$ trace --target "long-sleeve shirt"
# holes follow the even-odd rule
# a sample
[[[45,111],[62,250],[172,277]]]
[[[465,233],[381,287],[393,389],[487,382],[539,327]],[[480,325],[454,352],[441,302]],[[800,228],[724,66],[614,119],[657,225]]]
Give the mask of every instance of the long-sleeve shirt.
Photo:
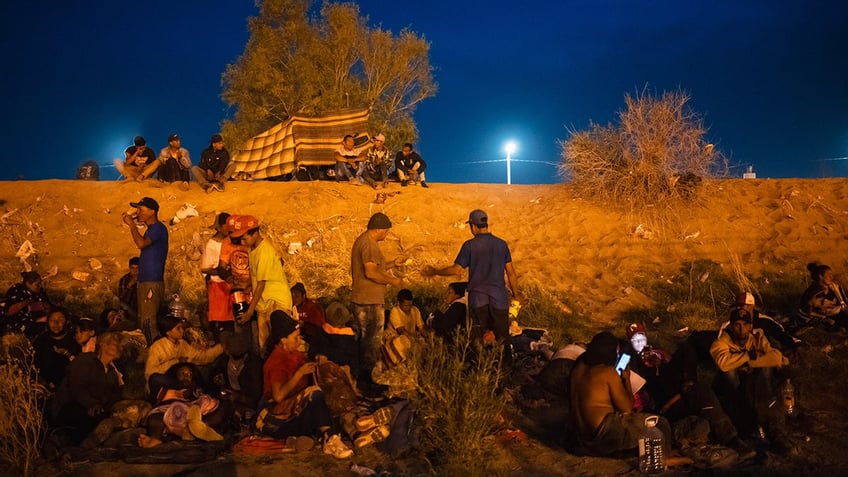
[[[191,345],[186,341],[182,339],[175,343],[167,337],[163,337],[154,342],[148,351],[148,355],[145,366],[145,379],[148,380],[151,375],[155,373],[164,374],[172,365],[185,361],[199,365],[209,364],[222,354],[223,348],[220,343],[210,348],[203,350],[197,348]]]
[[[734,370],[746,364],[752,368],[779,367],[788,364],[788,359],[784,357],[780,351],[772,347],[761,329],[753,329],[743,346],[735,342],[726,330],[721,330],[710,348],[710,354],[721,371],[726,372]],[[757,359],[750,359],[749,351],[756,350]]]

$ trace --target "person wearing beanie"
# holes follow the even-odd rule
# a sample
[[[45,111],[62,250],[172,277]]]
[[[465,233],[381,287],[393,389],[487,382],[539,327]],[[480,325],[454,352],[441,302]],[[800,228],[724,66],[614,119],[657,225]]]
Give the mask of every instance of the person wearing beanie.
[[[135,136],[132,145],[125,149],[125,160],[115,159],[114,164],[119,173],[124,176],[125,180],[135,180],[142,172],[147,165],[153,163],[156,159],[155,151],[147,146],[145,138],[141,136]]]
[[[370,217],[366,230],[354,242],[351,253],[352,301],[355,306],[355,315],[361,335],[359,354],[360,354],[361,376],[367,381],[374,366],[380,358],[385,317],[384,306],[387,284],[400,289],[403,280],[388,273],[392,268],[402,266],[406,257],[398,257],[392,261],[385,261],[379,245],[387,236],[392,226],[391,220],[384,213],[378,212]]]
[[[591,455],[604,456],[636,448],[645,428],[645,419],[651,415],[633,412],[633,393],[631,389],[629,366],[620,373],[615,368],[620,351],[619,341],[611,332],[602,332],[595,335],[587,346],[585,352],[580,355],[572,372],[570,382],[570,391],[572,412],[579,431],[579,438]],[[672,436],[670,426],[664,418],[660,417],[656,425],[668,437]]]
[[[235,174],[236,164],[231,162],[229,152],[224,146],[223,137],[219,134],[214,134],[210,139],[210,146],[202,151],[199,165],[192,167],[192,172],[196,180],[203,190],[208,193],[214,190],[221,192],[225,191],[225,183]]]
[[[462,274],[463,270],[468,269],[468,305],[473,337],[481,341],[485,333],[490,330],[494,333],[496,339],[503,344],[506,363],[511,363],[512,355],[509,312],[511,298],[520,302],[522,299],[518,292],[518,281],[508,244],[503,240],[493,235],[488,228],[488,216],[484,210],[472,210],[467,221],[473,238],[464,242],[452,265],[440,268],[425,266],[421,273],[426,277],[437,275],[444,276],[457,276]]]
[[[180,384],[165,372],[174,365],[181,362],[187,362],[197,365],[206,365],[211,363],[223,353],[223,347],[220,343],[206,349],[200,349],[188,343],[184,338],[184,321],[178,317],[167,315],[158,319],[159,331],[162,336],[150,346],[145,364],[145,379],[154,402],[161,388],[177,388]]]

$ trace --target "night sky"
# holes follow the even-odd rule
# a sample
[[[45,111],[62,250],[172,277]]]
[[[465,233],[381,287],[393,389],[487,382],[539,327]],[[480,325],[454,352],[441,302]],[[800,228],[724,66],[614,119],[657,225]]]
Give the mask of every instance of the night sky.
[[[733,159],[733,176],[752,164],[759,177],[815,177],[848,175],[848,160],[828,160],[848,157],[848,2],[805,0],[697,1],[603,0],[581,1],[357,1],[371,22],[397,32],[406,25],[429,41],[439,94],[421,104],[415,116],[421,136],[416,148],[429,164],[429,182],[506,182],[504,144],[511,139],[519,145],[512,166],[512,183],[558,183],[555,165],[561,159],[558,141],[567,139],[569,129],[585,130],[590,120],[603,124],[616,119],[626,93],[683,89],[692,95],[692,107],[706,119],[709,140]],[[0,180],[72,178],[78,166],[90,158],[101,164],[101,178],[117,177],[110,160],[122,156],[134,135],[141,134],[157,152],[171,132],[181,133],[195,163],[222,120],[233,112],[220,100],[222,71],[242,53],[247,37],[246,19],[258,12],[252,0],[105,1],[77,0],[71,2],[5,1],[0,9],[0,41],[5,62],[0,81],[5,97]]]

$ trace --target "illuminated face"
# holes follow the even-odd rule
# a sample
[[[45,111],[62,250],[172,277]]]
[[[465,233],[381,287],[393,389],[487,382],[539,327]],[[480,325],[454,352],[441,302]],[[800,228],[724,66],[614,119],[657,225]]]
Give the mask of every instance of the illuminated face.
[[[635,333],[630,339],[632,345],[635,351],[640,354],[647,344],[647,336],[643,333]]]
[[[294,306],[300,306],[303,304],[305,297],[300,291],[292,291],[291,293],[292,297],[292,301]]]
[[[350,150],[354,148],[355,142],[353,138],[349,137],[345,139],[344,138],[343,145],[346,149]]]
[[[409,314],[411,310],[413,305],[413,301],[411,300],[400,300],[398,304],[399,308],[405,313]]]
[[[65,328],[66,322],[66,318],[63,313],[59,312],[53,312],[49,317],[47,322],[47,326],[51,333],[55,334],[59,334],[63,332]]]
[[[223,149],[224,145],[225,144],[221,141],[222,142],[216,142],[212,143],[212,146],[214,150],[219,151]]]
[[[173,341],[176,342],[182,339],[184,335],[184,327],[182,323],[178,323],[174,328],[167,332],[166,336]]]
[[[406,146],[405,145],[402,149],[402,153],[404,156],[408,156],[412,153],[412,149],[410,147]]]
[[[747,340],[753,329],[753,323],[743,320],[738,320],[731,323],[728,328],[731,337],[737,344],[744,344]]]

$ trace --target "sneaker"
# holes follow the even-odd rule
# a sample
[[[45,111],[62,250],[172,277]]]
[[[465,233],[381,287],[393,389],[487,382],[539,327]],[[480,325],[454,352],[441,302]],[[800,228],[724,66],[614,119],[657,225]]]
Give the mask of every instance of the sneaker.
[[[400,182],[402,187],[407,187],[408,185],[409,180],[408,182],[408,180],[404,180]]]
[[[212,184],[207,182],[201,185],[202,188],[207,194],[211,192],[213,187]]]
[[[220,192],[224,192],[225,190],[225,182],[215,182],[214,185],[217,191],[218,190]]]
[[[427,182],[422,181],[420,184],[422,188],[426,188],[430,187],[425,183]]]
[[[189,189],[189,183],[185,181],[184,181],[180,183],[179,188],[183,191],[188,191]]]
[[[372,414],[359,417],[356,421],[356,428],[360,431],[366,431],[377,426],[388,425],[391,423],[393,416],[393,412],[391,406],[386,406],[378,409]]]
[[[742,462],[752,458],[756,456],[757,454],[756,450],[749,445],[743,440],[738,437],[736,437],[726,444],[727,446],[737,452],[738,456],[738,462]]]
[[[391,431],[388,425],[380,425],[363,433],[355,439],[354,444],[356,448],[360,448],[372,445],[378,442],[385,441],[389,436]]]
[[[344,444],[338,434],[335,434],[326,439],[323,446],[324,453],[339,459],[345,459],[350,457],[353,455],[353,451]]]

